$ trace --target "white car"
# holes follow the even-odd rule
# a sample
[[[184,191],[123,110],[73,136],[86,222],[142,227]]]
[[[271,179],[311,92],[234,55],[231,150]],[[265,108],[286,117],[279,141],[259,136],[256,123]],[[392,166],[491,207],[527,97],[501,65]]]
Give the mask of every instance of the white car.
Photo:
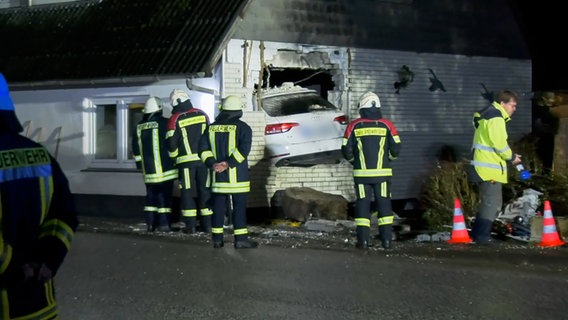
[[[261,109],[265,111],[266,121],[265,133],[266,157],[276,166],[310,166],[318,164],[338,163],[342,159],[341,148],[343,134],[348,123],[346,115],[338,110],[335,106],[323,98],[314,90],[296,86],[292,83],[284,83],[281,87],[263,90],[261,92]]]

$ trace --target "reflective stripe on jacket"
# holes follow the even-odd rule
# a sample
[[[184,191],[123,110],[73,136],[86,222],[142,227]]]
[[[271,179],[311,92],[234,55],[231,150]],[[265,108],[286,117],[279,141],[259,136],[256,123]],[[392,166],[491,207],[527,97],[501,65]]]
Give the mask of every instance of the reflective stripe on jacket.
[[[504,183],[508,183],[507,162],[512,159],[513,153],[507,142],[508,136],[506,128],[506,123],[511,120],[509,116],[499,103],[494,102],[490,105],[479,112],[474,113],[473,119],[473,123],[475,130],[472,148],[472,157],[471,164],[482,181],[494,181]]]
[[[173,113],[168,123],[168,129],[166,137],[169,155],[174,160],[177,165],[182,164],[186,164],[190,166],[202,165],[199,155],[199,141],[209,124],[208,116],[201,110],[193,107],[182,112],[177,112]]]
[[[359,118],[351,122],[345,130],[342,146],[342,152],[345,158],[353,164],[353,174],[355,183],[377,183],[384,180],[392,175],[391,161],[398,157],[400,150],[401,141],[396,129],[392,123],[385,119],[372,120],[374,119]]]
[[[132,147],[132,151],[138,167],[142,170],[145,183],[158,183],[175,179],[177,178],[177,171],[173,163],[168,154],[165,144],[166,129],[168,120],[163,118],[161,114],[154,114],[139,122],[136,128],[136,132],[133,136]]]
[[[22,268],[24,264],[39,266],[43,263],[56,275],[71,246],[78,223],[77,213],[67,180],[59,165],[42,146],[18,134],[0,132],[0,218],[1,222],[0,231],[0,319],[54,319],[57,314],[57,305],[52,278],[44,283],[34,279],[29,279],[24,282]]]
[[[239,119],[241,113],[234,112],[234,114],[228,111],[224,111],[218,117],[216,121],[210,125],[207,135],[204,135],[201,144],[201,158],[208,168],[212,167],[214,163],[227,162],[230,168],[220,173],[213,172],[213,177],[211,185],[212,192],[217,193],[231,194],[236,193],[246,193],[250,191],[250,183],[248,161],[247,159],[251,149],[252,143],[252,130],[249,125]]]

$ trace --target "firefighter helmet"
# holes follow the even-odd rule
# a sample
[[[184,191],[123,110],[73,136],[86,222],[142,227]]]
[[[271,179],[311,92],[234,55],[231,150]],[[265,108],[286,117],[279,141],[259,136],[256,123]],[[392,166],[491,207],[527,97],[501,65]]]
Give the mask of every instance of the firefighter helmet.
[[[2,73],[0,73],[0,110],[9,111],[14,111],[14,105],[9,93],[8,85]]]
[[[152,96],[146,102],[144,106],[143,112],[147,114],[152,113],[159,111],[161,111],[163,108],[161,100],[159,98]]]
[[[190,100],[189,96],[184,90],[178,89],[174,89],[170,94],[170,100],[172,107],[174,107],[183,102]]]
[[[380,109],[380,102],[379,98],[375,93],[371,92],[367,92],[361,96],[358,107],[359,109],[375,107]]]
[[[22,132],[23,129],[16,115],[14,108],[14,104],[10,96],[9,90],[7,82],[2,73],[0,73],[0,128],[5,129],[16,132]]]
[[[243,108],[243,104],[241,98],[235,95],[230,95],[223,99],[221,110],[234,111],[242,110]]]

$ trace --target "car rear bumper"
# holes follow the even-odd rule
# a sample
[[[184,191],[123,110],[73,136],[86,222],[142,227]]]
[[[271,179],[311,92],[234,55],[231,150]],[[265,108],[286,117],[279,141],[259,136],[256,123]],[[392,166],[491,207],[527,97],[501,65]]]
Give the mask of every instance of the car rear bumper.
[[[319,164],[331,164],[338,163],[343,157],[341,153],[341,138],[333,139],[293,145],[271,145],[268,148],[268,157],[272,164],[278,167],[283,166],[311,166]]]

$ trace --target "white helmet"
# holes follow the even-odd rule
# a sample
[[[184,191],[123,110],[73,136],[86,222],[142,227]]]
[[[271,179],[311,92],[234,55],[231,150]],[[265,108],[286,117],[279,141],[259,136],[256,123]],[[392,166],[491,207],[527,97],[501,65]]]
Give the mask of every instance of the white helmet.
[[[180,103],[182,103],[188,100],[190,100],[189,96],[184,90],[178,89],[174,89],[170,94],[170,100],[172,107],[176,106]]]
[[[147,114],[156,112],[162,110],[163,106],[161,100],[157,97],[152,96],[148,99],[147,100],[144,106],[143,112]]]
[[[222,110],[233,111],[243,110],[243,105],[242,101],[240,97],[235,95],[230,95],[223,99],[222,105],[221,108]]]
[[[377,108],[381,107],[379,98],[375,93],[371,92],[366,92],[368,93],[363,94],[360,99],[359,102],[359,109],[368,108],[370,108],[374,106]]]

